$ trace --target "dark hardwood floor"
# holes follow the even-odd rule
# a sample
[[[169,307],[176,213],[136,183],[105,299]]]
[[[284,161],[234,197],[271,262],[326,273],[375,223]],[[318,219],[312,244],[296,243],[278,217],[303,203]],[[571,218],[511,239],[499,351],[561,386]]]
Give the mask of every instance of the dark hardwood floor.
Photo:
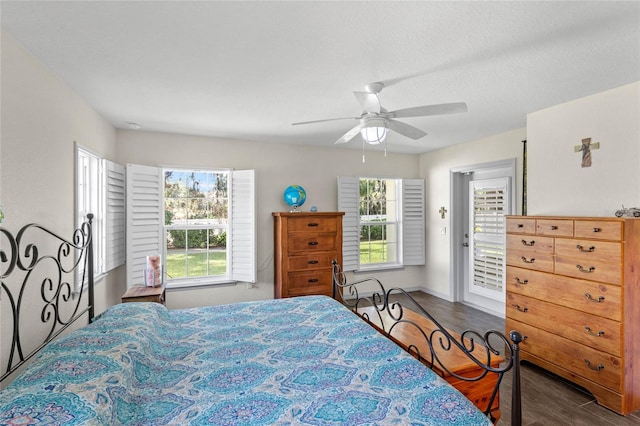
[[[577,386],[534,365],[524,361],[521,366],[522,416],[524,426],[572,425],[579,426],[603,426],[613,425],[617,426],[640,425],[640,410],[625,416],[621,416],[597,404],[593,396]],[[411,292],[412,296],[445,327],[460,333],[469,328],[481,332],[491,329],[504,330],[505,320],[460,303],[453,303],[422,292]],[[506,426],[510,424],[512,376],[510,374],[504,378],[501,388],[501,418],[497,425]],[[402,303],[403,296],[395,297]]]

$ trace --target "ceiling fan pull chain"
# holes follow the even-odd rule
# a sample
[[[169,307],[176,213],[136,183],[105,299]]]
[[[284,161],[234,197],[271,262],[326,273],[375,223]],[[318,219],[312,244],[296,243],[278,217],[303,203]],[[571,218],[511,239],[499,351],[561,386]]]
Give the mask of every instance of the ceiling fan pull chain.
[[[362,163],[364,164],[366,163],[365,154],[365,142],[363,138],[362,141]]]

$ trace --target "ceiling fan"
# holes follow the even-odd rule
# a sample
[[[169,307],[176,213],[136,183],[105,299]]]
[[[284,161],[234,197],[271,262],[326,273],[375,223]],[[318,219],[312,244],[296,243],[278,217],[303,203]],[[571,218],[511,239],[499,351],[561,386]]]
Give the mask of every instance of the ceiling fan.
[[[291,123],[295,125],[311,124],[337,120],[354,119],[360,123],[348,131],[337,140],[335,144],[347,143],[360,133],[364,141],[371,144],[377,144],[385,140],[388,129],[415,140],[424,137],[427,133],[417,128],[394,119],[399,118],[430,116],[467,112],[467,106],[465,102],[438,104],[414,107],[392,111],[389,111],[382,107],[379,98],[379,94],[385,86],[382,82],[375,82],[367,85],[364,92],[358,91],[353,92],[357,100],[363,108],[362,114],[358,117],[346,117]]]

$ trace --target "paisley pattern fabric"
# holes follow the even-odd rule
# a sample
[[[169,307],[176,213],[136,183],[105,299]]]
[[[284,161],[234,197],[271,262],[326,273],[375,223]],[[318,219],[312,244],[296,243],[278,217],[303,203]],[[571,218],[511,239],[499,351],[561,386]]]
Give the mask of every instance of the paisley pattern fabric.
[[[31,365],[0,394],[0,425],[350,425],[490,425],[489,420],[455,389],[337,302],[325,296],[306,297],[170,311],[156,303],[129,303],[113,306],[91,324],[48,345]]]

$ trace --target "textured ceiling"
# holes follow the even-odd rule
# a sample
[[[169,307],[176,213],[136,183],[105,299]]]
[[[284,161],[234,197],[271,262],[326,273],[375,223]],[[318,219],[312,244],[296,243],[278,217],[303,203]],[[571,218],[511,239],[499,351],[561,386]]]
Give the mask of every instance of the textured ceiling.
[[[292,127],[293,122],[339,117],[358,117],[362,111],[352,92],[378,80],[386,85],[380,96],[382,106],[389,110],[447,102],[467,102],[468,113],[401,120],[429,133],[417,141],[392,133],[388,138],[389,152],[420,153],[493,135],[526,126],[526,114],[567,101],[640,80],[640,2],[589,1],[499,2],[432,2],[202,1],[15,2],[3,0],[0,5],[2,27],[117,128],[127,128],[128,121],[141,124],[141,129],[247,140],[330,146],[357,121],[346,120]],[[361,148],[359,137],[343,147]]]

